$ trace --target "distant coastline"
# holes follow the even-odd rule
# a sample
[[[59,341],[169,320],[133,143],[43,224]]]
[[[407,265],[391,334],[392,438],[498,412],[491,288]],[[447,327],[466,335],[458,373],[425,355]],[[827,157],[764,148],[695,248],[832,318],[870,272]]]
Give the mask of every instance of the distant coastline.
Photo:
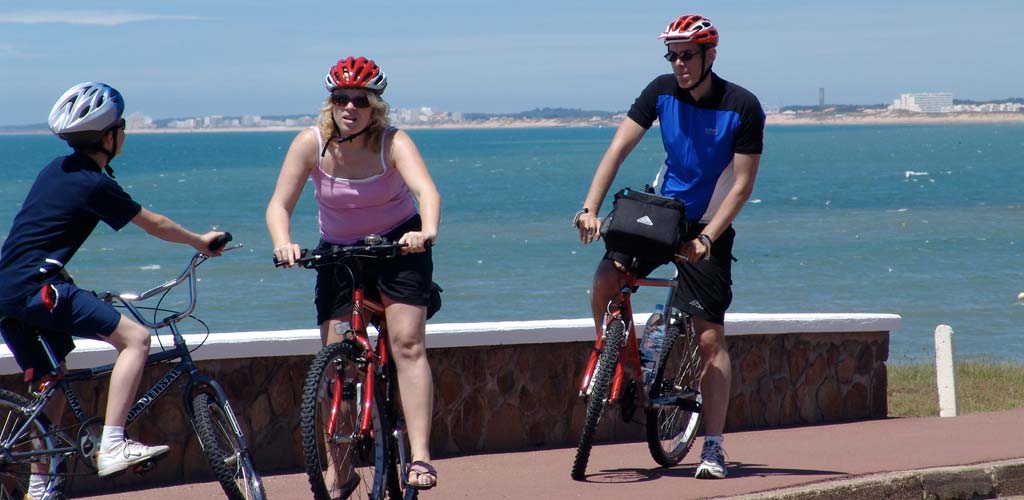
[[[775,113],[767,115],[766,126],[836,125],[926,125],[1004,123],[1024,123],[1024,112],[921,113],[883,111],[874,113],[828,113],[816,112],[794,113]],[[612,118],[556,118],[538,119],[516,118],[494,118],[487,120],[473,120],[433,123],[397,123],[398,127],[411,130],[438,129],[505,129],[528,128],[614,128],[620,125],[623,115]],[[300,130],[306,126],[272,126],[266,127],[171,128],[129,128],[131,134],[215,133],[262,132],[284,132]],[[50,133],[45,129],[0,129],[0,135],[37,135]]]

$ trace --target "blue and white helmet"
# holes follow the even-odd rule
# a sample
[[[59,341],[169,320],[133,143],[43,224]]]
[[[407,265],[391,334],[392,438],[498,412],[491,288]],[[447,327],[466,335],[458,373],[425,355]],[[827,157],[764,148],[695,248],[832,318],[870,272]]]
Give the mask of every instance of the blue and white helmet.
[[[103,83],[95,82],[84,82],[71,87],[57,100],[50,113],[48,123],[52,133],[74,145],[89,144],[99,142],[105,132],[120,122],[125,108],[123,97],[117,90]]]

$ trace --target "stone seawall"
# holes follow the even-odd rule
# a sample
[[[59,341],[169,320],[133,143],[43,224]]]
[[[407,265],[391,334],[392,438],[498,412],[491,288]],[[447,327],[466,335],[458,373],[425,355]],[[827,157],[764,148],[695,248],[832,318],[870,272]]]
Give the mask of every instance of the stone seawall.
[[[429,335],[429,356],[436,390],[431,449],[437,456],[575,445],[585,409],[575,395],[592,343],[593,331],[583,319],[576,323],[529,327],[518,324],[498,332],[490,328],[451,328],[448,334]],[[726,431],[885,417],[889,331],[900,324],[898,318],[888,315],[881,322],[864,320],[839,330],[835,322],[807,321],[761,328],[766,332],[727,336],[733,367],[733,382]],[[222,384],[250,442],[257,467],[262,473],[299,470],[302,466],[299,423],[300,391],[310,359],[318,344],[315,332],[302,332],[301,339],[255,342],[252,334],[224,349],[208,345],[195,354],[200,370]],[[101,482],[79,465],[71,487],[76,494],[127,489],[137,484],[208,480],[213,477],[184,414],[179,382],[128,429],[128,434],[147,443],[168,443],[173,451],[143,478],[128,474]],[[643,440],[643,424],[622,422],[615,409],[601,424],[598,441]],[[107,397],[105,381],[77,384],[75,390],[89,415],[101,415]],[[7,364],[0,366],[0,387],[24,394],[25,385]],[[167,371],[167,366],[148,367],[141,387],[148,387]],[[103,358],[109,363],[112,353],[99,346]],[[96,362],[71,359],[71,366]]]

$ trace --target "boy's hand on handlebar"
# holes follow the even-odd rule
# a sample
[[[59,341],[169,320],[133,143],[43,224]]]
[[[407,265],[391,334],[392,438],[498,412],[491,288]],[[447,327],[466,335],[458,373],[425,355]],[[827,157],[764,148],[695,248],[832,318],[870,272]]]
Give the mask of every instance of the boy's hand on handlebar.
[[[293,267],[295,263],[301,256],[301,249],[299,245],[294,243],[288,243],[275,247],[273,253],[275,262],[280,263],[279,266],[288,267]]]
[[[576,219],[575,224],[579,231],[581,244],[589,244],[600,239],[600,229],[601,221],[595,214],[589,213],[580,213]]]
[[[220,256],[227,241],[221,241],[227,233],[220,231],[211,231],[201,235],[198,244],[191,245],[200,253],[210,257]],[[230,237],[226,238],[229,242]]]
[[[421,253],[426,251],[426,249],[433,245],[437,235],[433,235],[420,231],[413,231],[405,233],[399,240],[398,243],[404,246],[400,249],[403,255],[411,253]]]

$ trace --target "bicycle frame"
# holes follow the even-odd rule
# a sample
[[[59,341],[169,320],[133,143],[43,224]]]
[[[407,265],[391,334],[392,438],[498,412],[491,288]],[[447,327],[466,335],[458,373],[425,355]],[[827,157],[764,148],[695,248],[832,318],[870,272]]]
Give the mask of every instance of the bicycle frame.
[[[613,321],[622,321],[626,327],[625,331],[626,339],[622,346],[613,378],[607,401],[609,405],[616,404],[620,399],[626,380],[626,363],[631,364],[629,375],[635,380],[642,380],[641,364],[638,339],[634,322],[631,295],[641,286],[665,287],[669,288],[666,304],[670,304],[673,295],[678,284],[675,279],[655,278],[638,278],[631,272],[625,272],[625,283],[618,293],[609,301],[605,314],[604,322],[598,334],[594,347],[590,354],[579,390],[580,397],[589,395],[592,377],[596,370],[600,352],[604,349],[605,333]]]
[[[229,404],[226,394],[216,381],[200,372],[192,359],[190,351],[177,325],[180,320],[190,315],[197,304],[197,293],[195,273],[196,266],[205,261],[207,257],[196,252],[185,270],[177,278],[140,294],[103,292],[97,296],[109,302],[117,301],[140,323],[154,331],[166,327],[172,332],[174,349],[148,354],[145,366],[149,366],[174,360],[181,360],[142,395],[130,408],[125,425],[129,425],[167,391],[180,376],[187,375],[187,380],[182,392],[185,407],[191,421],[194,415],[190,396],[196,386],[213,392],[224,404],[233,427],[232,432],[246,451],[248,447],[244,435],[235,431],[241,429]],[[111,374],[114,364],[103,365],[98,367],[65,371],[60,366],[44,338],[40,337],[39,341],[55,369],[38,385],[37,394],[27,409],[32,416],[4,442],[0,444],[0,449],[7,453],[42,412],[58,390],[62,391],[78,424],[85,425],[91,418],[84,410],[73,390],[72,383],[97,379]],[[174,313],[158,321],[147,320],[138,309],[134,302],[145,300],[177,286],[188,280],[189,304],[185,309]],[[71,446],[58,448],[45,452],[34,451],[10,456],[69,455],[78,450],[74,442],[59,426],[59,422],[54,422],[57,437]]]

